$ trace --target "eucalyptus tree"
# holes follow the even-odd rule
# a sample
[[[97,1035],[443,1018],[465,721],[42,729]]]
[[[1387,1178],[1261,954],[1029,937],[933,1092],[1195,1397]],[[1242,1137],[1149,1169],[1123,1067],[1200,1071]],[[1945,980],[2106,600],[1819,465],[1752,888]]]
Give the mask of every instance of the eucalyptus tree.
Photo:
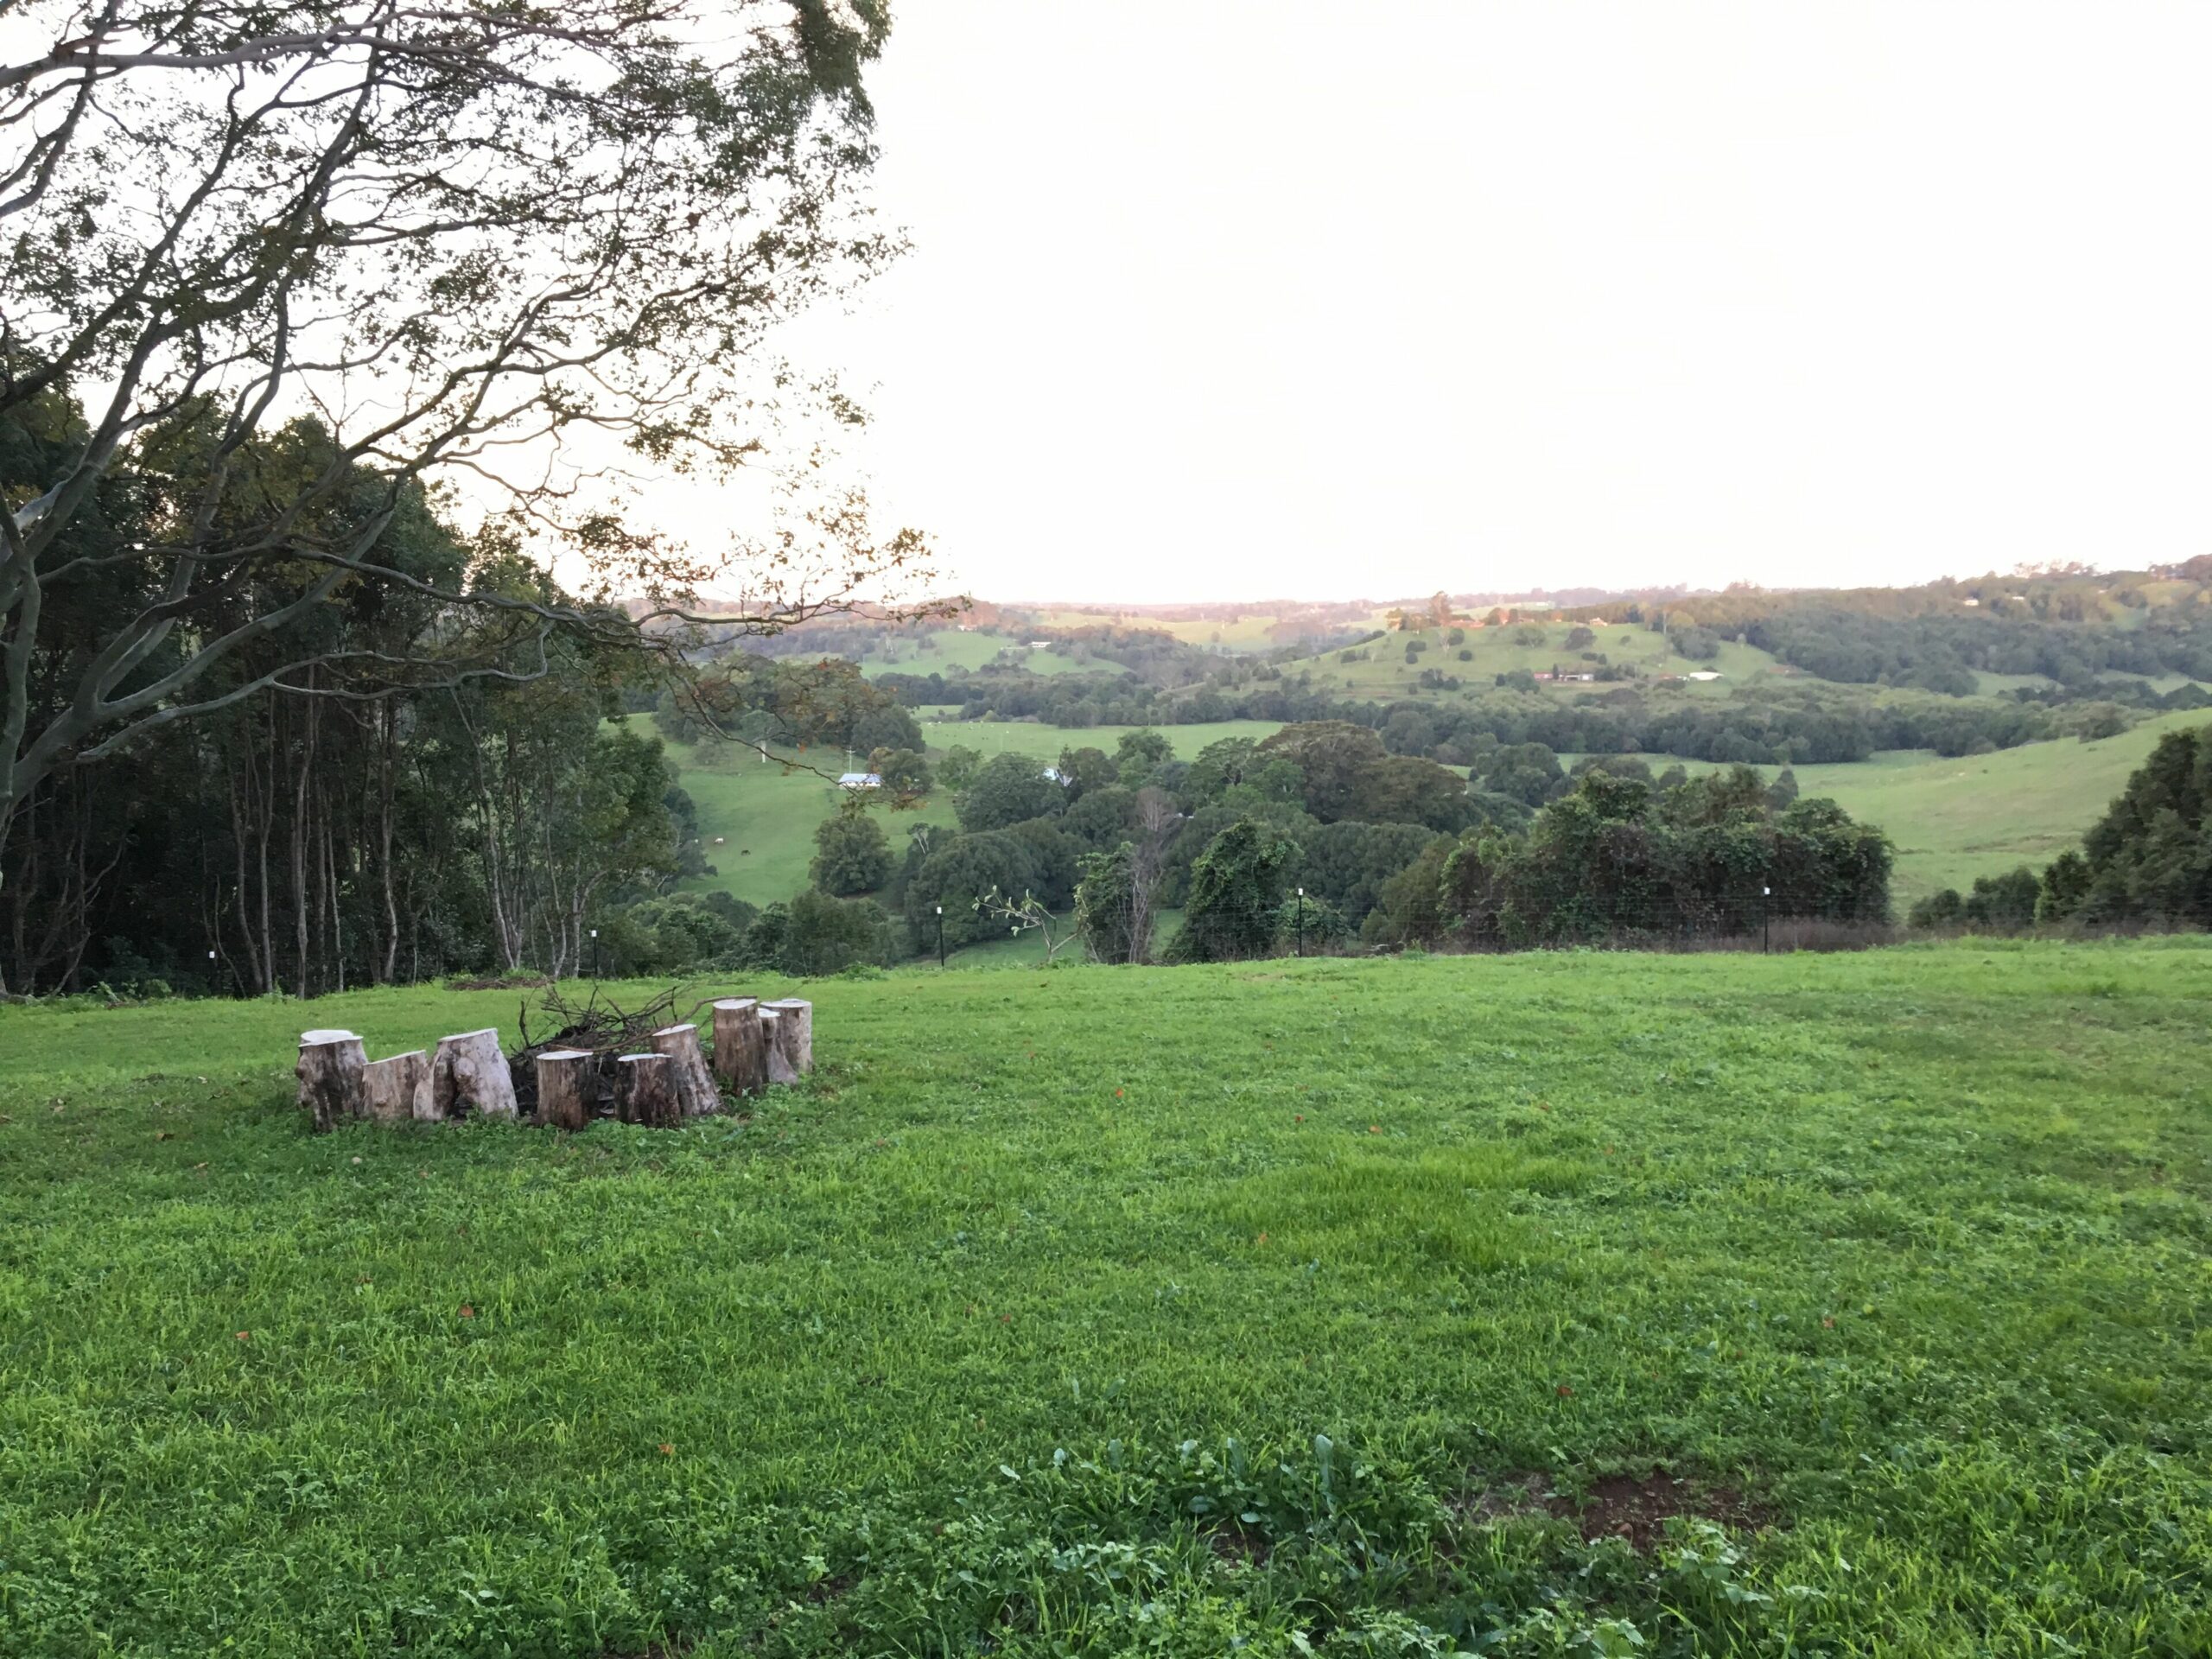
[[[623,477],[780,463],[806,480],[819,457],[779,454],[782,423],[802,402],[857,422],[848,400],[764,361],[768,328],[804,304],[861,278],[896,251],[859,192],[875,151],[862,73],[887,38],[882,0],[578,0],[556,7],[365,0],[17,0],[0,42],[0,424],[43,434],[37,474],[16,480],[0,511],[0,837],[35,790],[70,766],[121,751],[163,726],[267,693],[346,699],[550,671],[545,645],[563,630],[664,642],[700,617],[700,590],[732,582],[715,557],[643,533],[619,511]],[[925,549],[913,531],[878,534],[859,495],[823,486],[741,557],[742,626],[772,631],[918,566]],[[456,480],[541,558],[559,556],[589,604],[413,569],[390,553],[389,531],[410,499]],[[417,630],[397,652],[308,626],[364,588],[499,622]],[[164,480],[134,516],[111,510],[124,473]],[[315,442],[277,466],[283,434],[307,429]]]

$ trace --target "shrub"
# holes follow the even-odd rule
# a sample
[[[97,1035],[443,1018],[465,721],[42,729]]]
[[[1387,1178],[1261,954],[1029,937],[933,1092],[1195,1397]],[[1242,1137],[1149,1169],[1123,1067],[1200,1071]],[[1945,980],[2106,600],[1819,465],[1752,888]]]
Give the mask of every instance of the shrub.
[[[1183,929],[1172,947],[1174,960],[1187,962],[1235,960],[1266,955],[1275,940],[1277,911],[1282,897],[1285,868],[1297,852],[1295,845],[1255,819],[1243,818],[1221,831],[1193,865]]]

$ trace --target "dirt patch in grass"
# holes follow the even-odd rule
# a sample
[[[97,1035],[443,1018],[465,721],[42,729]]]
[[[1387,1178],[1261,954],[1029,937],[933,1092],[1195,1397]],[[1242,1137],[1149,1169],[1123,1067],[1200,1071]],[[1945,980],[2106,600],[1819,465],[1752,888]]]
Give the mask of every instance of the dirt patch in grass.
[[[1555,1490],[1549,1477],[1535,1471],[1478,1478],[1479,1484],[1453,1506],[1465,1519],[1479,1523],[1521,1516],[1548,1516],[1572,1521],[1586,1541],[1618,1536],[1641,1553],[1664,1536],[1665,1522],[1675,1517],[1704,1519],[1751,1530],[1776,1523],[1772,1510],[1726,1484],[1684,1479],[1654,1470],[1645,1476],[1612,1475],[1594,1481],[1580,1497]]]
[[[1270,1554],[1270,1547],[1265,1539],[1246,1531],[1240,1526],[1233,1525],[1209,1535],[1207,1541],[1215,1557],[1230,1565],[1243,1565],[1256,1567],[1264,1566]]]
[[[1707,1520],[1751,1530],[1774,1523],[1774,1513],[1730,1485],[1686,1481],[1655,1470],[1646,1476],[1611,1475],[1593,1482],[1580,1502],[1563,1497],[1553,1500],[1552,1512],[1574,1521],[1586,1541],[1624,1536],[1639,1553],[1663,1536],[1665,1521],[1677,1516]]]

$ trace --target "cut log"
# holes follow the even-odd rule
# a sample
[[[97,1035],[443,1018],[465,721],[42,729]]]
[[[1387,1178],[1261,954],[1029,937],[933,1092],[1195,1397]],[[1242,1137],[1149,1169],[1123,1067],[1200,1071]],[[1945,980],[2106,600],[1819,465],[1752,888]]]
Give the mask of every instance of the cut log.
[[[759,1001],[747,997],[716,1001],[713,1005],[714,1066],[720,1081],[734,1095],[759,1095],[767,1083],[767,1061]]]
[[[721,1096],[702,1052],[695,1025],[683,1023],[654,1032],[652,1040],[655,1050],[671,1058],[673,1086],[683,1114],[686,1118],[710,1115],[721,1109]]]
[[[810,1072],[812,1067],[810,1001],[797,999],[782,999],[764,1006],[764,1013],[772,1009],[779,1016],[776,1027],[776,1050],[782,1057],[784,1069],[791,1075],[776,1077],[777,1063],[772,1055],[770,1061],[772,1080],[790,1083]]]
[[[317,1029],[302,1033],[296,1072],[299,1083],[298,1101],[310,1114],[315,1133],[329,1132],[339,1122],[359,1118],[363,1113],[362,1080],[366,1061],[362,1039],[348,1030]]]
[[[677,1128],[683,1121],[674,1081],[674,1063],[664,1053],[652,1052],[620,1056],[616,1067],[616,1104],[620,1121],[651,1128]]]
[[[432,1089],[434,1116],[447,1119],[469,1115],[515,1119],[518,1112],[511,1072],[499,1044],[496,1027],[442,1038],[433,1060]]]
[[[427,1053],[419,1050],[366,1064],[363,1077],[365,1114],[373,1121],[388,1124],[429,1116],[429,1096],[430,1066]]]
[[[537,1122],[571,1133],[586,1128],[597,1096],[597,1058],[588,1051],[558,1049],[540,1052],[536,1060]]]
[[[779,1052],[779,1028],[783,1016],[774,1007],[763,1003],[757,1011],[763,1034],[763,1050],[766,1077],[768,1084],[786,1084],[797,1081],[795,1076]]]

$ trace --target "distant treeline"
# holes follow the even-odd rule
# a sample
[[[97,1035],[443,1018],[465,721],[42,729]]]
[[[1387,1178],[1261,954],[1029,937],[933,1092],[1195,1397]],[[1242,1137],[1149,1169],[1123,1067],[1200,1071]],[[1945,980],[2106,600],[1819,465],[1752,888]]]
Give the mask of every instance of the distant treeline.
[[[1230,690],[1211,685],[1183,695],[1119,679],[1025,676],[980,680],[888,673],[875,683],[910,705],[952,705],[963,717],[1027,720],[1078,729],[1097,725],[1178,725],[1240,719],[1274,721],[1339,721],[1377,729],[1401,753],[1430,753],[1457,765],[1483,736],[1504,743],[1539,742],[1560,752],[1671,754],[1724,764],[1796,765],[1860,760],[1883,749],[1928,748],[1949,756],[1983,752],[2082,731],[2101,714],[2091,705],[2060,709],[2011,698],[1963,698],[1904,691],[1877,697],[1815,685],[1780,685],[1725,700],[1650,695],[1629,686],[1599,697],[1566,702],[1535,693],[1495,690],[1454,699],[1358,700],[1317,691],[1280,672]]]

